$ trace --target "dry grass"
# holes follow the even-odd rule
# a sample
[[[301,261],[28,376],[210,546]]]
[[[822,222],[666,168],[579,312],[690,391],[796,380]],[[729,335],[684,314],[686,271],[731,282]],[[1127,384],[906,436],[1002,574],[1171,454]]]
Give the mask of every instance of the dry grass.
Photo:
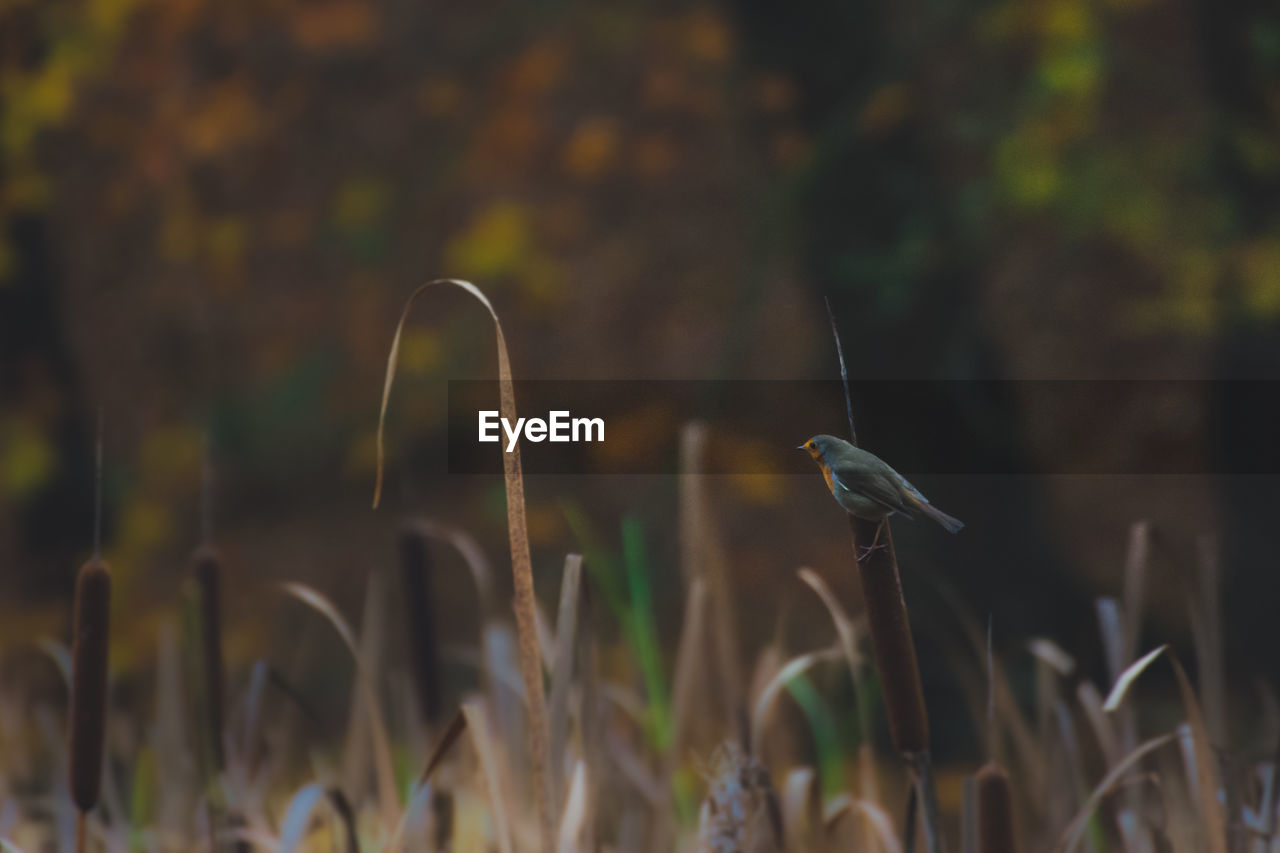
[[[438,521],[417,521],[402,534],[407,607],[388,607],[381,574],[371,576],[362,614],[309,585],[287,583],[285,593],[307,606],[308,621],[336,632],[352,661],[350,714],[343,738],[319,738],[306,697],[272,661],[289,650],[264,648],[248,673],[212,686],[209,632],[189,631],[175,655],[173,619],[161,627],[161,660],[150,696],[115,696],[130,725],[107,727],[106,616],[110,575],[98,560],[87,564],[78,583],[75,648],[41,644],[72,686],[70,726],[60,725],[58,705],[14,682],[0,683],[0,834],[5,852],[72,849],[80,810],[86,847],[111,851],[240,849],[295,850],[555,851],[562,853],[684,851],[901,852],[909,848],[906,791],[928,773],[932,741],[890,534],[859,568],[862,605],[842,602],[813,570],[801,570],[794,588],[830,617],[829,642],[815,649],[788,649],[775,639],[750,660],[741,656],[730,596],[733,576],[699,472],[698,427],[688,432],[680,506],[684,587],[682,628],[680,638],[655,643],[643,532],[635,519],[623,523],[622,556],[580,530],[583,556],[566,556],[554,618],[539,615],[532,587],[518,458],[507,471],[509,537],[515,592],[514,613],[494,601],[484,544]],[[956,608],[962,629],[951,638],[951,671],[972,697],[973,739],[990,762],[969,777],[967,804],[956,821],[934,814],[924,784],[915,788],[929,843],[974,851],[1278,851],[1275,750],[1228,756],[1220,616],[1208,612],[1217,594],[1188,597],[1196,615],[1198,691],[1168,648],[1138,656],[1143,592],[1155,582],[1152,554],[1177,553],[1147,526],[1135,526],[1121,590],[1097,608],[1109,672],[1096,680],[1048,638],[1031,638],[1026,651],[1006,662],[991,655],[982,628]],[[428,541],[441,541],[463,554],[480,602],[475,641],[460,649],[435,642]],[[1145,712],[1148,679],[1167,657],[1179,689],[1182,724],[1159,725]],[[477,668],[477,685],[453,707],[440,683],[445,665]],[[206,736],[226,746],[211,785],[191,766]],[[204,733],[188,697],[220,693],[225,717]],[[1202,593],[1217,575],[1203,550],[1196,568],[1176,565],[1170,573]],[[1021,702],[1007,675],[1010,668],[1038,673],[1034,701]],[[621,647],[602,647],[596,629],[605,618],[621,625]],[[843,744],[832,720],[853,715],[861,740]],[[498,326],[500,375],[509,385],[510,371]],[[876,742],[877,719],[888,722],[890,744]],[[843,700],[833,684],[852,684],[856,700]],[[858,545],[876,531],[854,527]],[[407,641],[413,654],[387,654]]]

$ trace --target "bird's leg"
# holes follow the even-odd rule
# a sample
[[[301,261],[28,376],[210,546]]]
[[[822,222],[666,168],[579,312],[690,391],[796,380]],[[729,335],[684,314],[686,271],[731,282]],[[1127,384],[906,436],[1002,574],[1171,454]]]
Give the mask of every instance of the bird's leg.
[[[877,526],[875,535],[871,545],[863,547],[859,549],[860,553],[855,556],[858,563],[865,562],[875,551],[885,547],[885,543],[880,543],[881,532],[884,525],[883,519]]]

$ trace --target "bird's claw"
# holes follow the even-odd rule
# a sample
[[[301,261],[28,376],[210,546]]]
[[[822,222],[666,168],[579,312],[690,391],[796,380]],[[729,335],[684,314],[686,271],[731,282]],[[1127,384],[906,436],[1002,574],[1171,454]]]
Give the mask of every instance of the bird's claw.
[[[869,546],[860,546],[858,549],[859,552],[856,557],[858,563],[864,562],[876,551],[886,547],[885,543],[874,543]]]

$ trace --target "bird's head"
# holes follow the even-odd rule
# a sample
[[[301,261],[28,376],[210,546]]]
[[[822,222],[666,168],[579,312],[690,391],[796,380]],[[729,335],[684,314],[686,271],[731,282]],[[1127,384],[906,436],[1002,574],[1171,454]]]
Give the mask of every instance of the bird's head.
[[[816,461],[821,463],[835,450],[843,443],[840,439],[829,435],[817,435],[796,448],[805,451]]]

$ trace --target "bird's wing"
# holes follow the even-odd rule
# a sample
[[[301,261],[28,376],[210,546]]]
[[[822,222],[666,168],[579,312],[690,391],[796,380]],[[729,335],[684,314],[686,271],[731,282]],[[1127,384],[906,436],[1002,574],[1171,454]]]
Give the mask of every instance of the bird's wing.
[[[922,503],[929,503],[926,497],[903,476],[894,471],[893,475],[905,490],[912,496]]]
[[[903,489],[883,473],[858,470],[850,466],[832,467],[832,478],[837,487],[865,497],[890,510],[914,518],[916,513],[914,507],[904,499]]]

